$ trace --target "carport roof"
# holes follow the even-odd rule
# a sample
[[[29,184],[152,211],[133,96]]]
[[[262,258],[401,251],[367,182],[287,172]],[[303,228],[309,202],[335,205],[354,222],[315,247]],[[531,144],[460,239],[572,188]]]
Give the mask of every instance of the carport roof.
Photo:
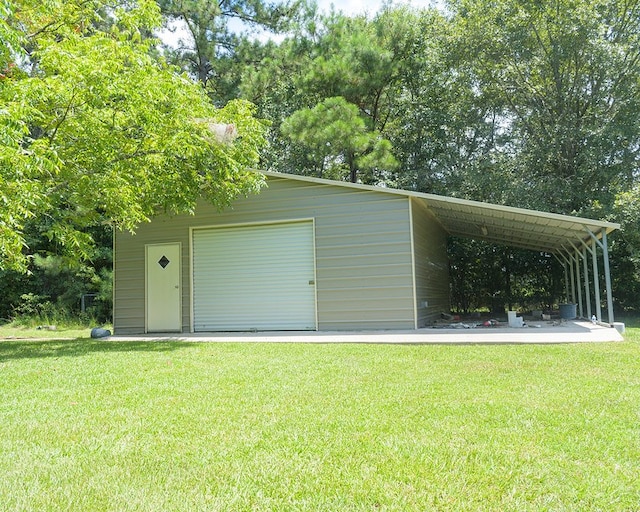
[[[336,181],[282,173],[260,171],[267,176],[289,179],[406,196],[421,202],[431,210],[444,229],[449,235],[476,239],[498,244],[551,253],[573,252],[577,248],[581,247],[581,241],[591,246],[593,236],[601,238],[603,232],[607,234],[621,227],[615,223],[513,207],[417,192]]]

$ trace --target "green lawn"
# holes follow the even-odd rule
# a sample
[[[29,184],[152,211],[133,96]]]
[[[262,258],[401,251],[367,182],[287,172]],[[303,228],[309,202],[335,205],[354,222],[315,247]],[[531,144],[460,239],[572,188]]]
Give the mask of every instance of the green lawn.
[[[53,331],[49,325],[37,326],[26,326],[12,323],[10,324],[0,325],[0,342],[7,339],[16,339],[20,340],[37,339],[70,339],[90,337],[91,327],[87,327],[80,325],[68,325],[54,326]],[[105,328],[111,329],[110,325]]]
[[[466,510],[499,511],[638,511],[640,505],[640,328],[629,328],[622,343],[539,346],[523,345],[451,346],[228,344],[112,342],[86,339],[63,341],[0,340],[0,509],[4,511],[217,511],[350,511],[462,511]]]

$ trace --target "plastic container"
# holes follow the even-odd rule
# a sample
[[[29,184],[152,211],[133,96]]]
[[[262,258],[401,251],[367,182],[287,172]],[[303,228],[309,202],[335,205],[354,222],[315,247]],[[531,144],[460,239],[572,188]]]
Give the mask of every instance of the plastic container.
[[[568,320],[575,319],[577,316],[577,304],[560,304],[559,306],[560,318]]]

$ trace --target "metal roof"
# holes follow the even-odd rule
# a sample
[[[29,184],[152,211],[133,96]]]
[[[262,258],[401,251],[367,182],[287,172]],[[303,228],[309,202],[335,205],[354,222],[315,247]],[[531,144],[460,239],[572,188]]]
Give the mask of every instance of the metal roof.
[[[603,232],[608,233],[620,228],[619,224],[610,222],[500,205],[417,192],[336,181],[282,173],[259,171],[267,176],[289,179],[406,196],[421,202],[430,209],[447,233],[452,236],[464,237],[482,240],[492,243],[551,253],[573,252],[575,248],[581,248],[581,241],[591,246],[593,239],[592,234],[600,239]]]
[[[591,232],[600,239],[603,228],[607,233],[619,228],[619,224],[571,216],[465,200],[430,195],[422,198],[451,235],[479,239],[494,243],[553,253],[560,252],[564,249],[572,252],[572,244],[581,248],[580,240],[590,245],[592,241]]]

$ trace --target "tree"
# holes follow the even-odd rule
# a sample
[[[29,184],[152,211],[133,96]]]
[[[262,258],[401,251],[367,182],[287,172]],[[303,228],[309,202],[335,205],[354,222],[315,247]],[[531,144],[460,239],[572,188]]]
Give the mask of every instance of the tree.
[[[52,0],[44,3],[26,0],[9,3],[1,1],[7,23],[0,23],[4,49],[0,53],[0,102],[0,204],[0,267],[26,268],[25,225],[36,218],[48,237],[70,255],[89,257],[92,240],[86,228],[107,221],[119,229],[133,230],[159,212],[192,212],[198,197],[203,196],[221,208],[239,195],[255,191],[261,185],[261,177],[247,169],[257,163],[267,127],[253,116],[253,106],[243,101],[234,101],[221,109],[215,109],[199,85],[150,55],[153,41],[142,37],[160,22],[160,11],[153,0],[120,3],[114,0]],[[233,123],[241,136],[232,143],[220,142],[210,128],[212,123]]]
[[[596,200],[611,207],[617,193],[630,185],[639,156],[640,136],[636,128],[640,119],[638,104],[640,76],[640,3],[635,0],[555,0],[547,2],[522,2],[514,0],[484,1],[455,0],[449,3],[456,20],[462,63],[471,68],[480,99],[492,102],[502,136],[495,146],[495,163],[505,171],[497,176],[496,187],[509,187],[507,201],[562,213],[580,212],[587,213]]]
[[[347,169],[349,181],[354,183],[358,181],[358,172],[370,171],[376,168],[392,169],[398,164],[391,152],[391,144],[375,131],[369,131],[356,106],[348,103],[343,97],[327,98],[312,109],[306,108],[297,111],[283,122],[282,131],[284,135],[310,149],[311,160],[316,163],[320,177],[326,172],[332,177],[342,179],[340,169]]]
[[[619,194],[616,200],[613,218],[621,224],[621,230],[614,239],[612,246],[612,273],[615,279],[615,284],[614,288],[616,303],[623,310],[637,313],[640,309],[640,225],[638,221],[640,217],[640,184],[636,183],[631,189]]]
[[[298,110],[305,112],[315,109],[330,98],[342,97],[349,104],[354,106],[367,131],[389,141],[394,157],[399,147],[403,158],[412,159],[410,171],[406,165],[388,166],[383,162],[360,176],[365,183],[415,186],[417,180],[403,179],[410,172],[425,174],[431,172],[433,159],[443,149],[444,131],[438,129],[448,117],[443,94],[456,95],[449,90],[450,82],[439,84],[434,75],[443,71],[440,46],[446,23],[445,18],[435,10],[413,11],[404,7],[387,7],[372,19],[362,16],[350,18],[334,13],[309,22],[295,34],[277,45],[264,45],[265,55],[260,64],[246,68],[240,88],[243,95],[256,103],[261,113],[273,121],[270,150],[264,154],[265,166],[292,173],[313,174],[326,173],[326,162],[318,160],[296,137],[282,137],[281,122]],[[320,152],[322,159],[327,152],[326,147]]]
[[[221,0],[212,2],[204,0],[158,0],[167,26],[183,28],[184,35],[179,38],[176,46],[165,45],[164,51],[172,61],[186,71],[203,85],[212,99],[217,103],[223,103],[238,96],[238,89],[242,67],[250,63],[259,61],[260,46],[241,34],[243,29],[250,29],[253,35],[262,31],[277,33],[284,32],[307,14],[306,0],[291,0],[274,3],[267,3],[263,0]]]
[[[639,275],[635,264],[638,224],[627,215],[630,210],[620,205],[631,198],[626,192],[636,187],[640,154],[640,136],[637,127],[640,122],[640,3],[636,0],[555,0],[547,2],[523,2],[515,0],[483,1],[454,0],[448,3],[458,39],[453,53],[457,69],[469,74],[473,88],[472,104],[486,109],[488,122],[493,120],[497,130],[490,132],[488,150],[471,165],[448,177],[453,189],[461,191],[466,197],[569,214],[576,213],[586,217],[622,219],[624,233],[615,235],[610,242],[614,281],[618,303],[627,308],[638,304],[636,280],[627,277]]]
[[[481,309],[487,309],[497,315],[504,314],[504,309],[551,309],[563,292],[562,268],[549,254],[495,245],[476,240],[452,238],[448,246],[450,265],[450,275],[452,286],[451,302],[454,310],[465,313]]]

